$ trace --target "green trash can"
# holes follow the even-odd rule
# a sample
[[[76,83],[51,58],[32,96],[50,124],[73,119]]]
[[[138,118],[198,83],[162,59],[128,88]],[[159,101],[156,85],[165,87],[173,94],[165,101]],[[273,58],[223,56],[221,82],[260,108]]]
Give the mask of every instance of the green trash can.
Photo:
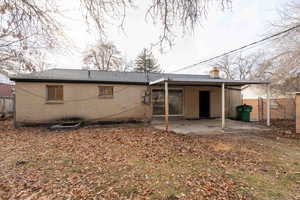
[[[236,107],[237,113],[237,119],[242,121],[249,122],[250,120],[250,113],[252,110],[252,106],[250,105],[243,104],[245,105],[240,105]]]

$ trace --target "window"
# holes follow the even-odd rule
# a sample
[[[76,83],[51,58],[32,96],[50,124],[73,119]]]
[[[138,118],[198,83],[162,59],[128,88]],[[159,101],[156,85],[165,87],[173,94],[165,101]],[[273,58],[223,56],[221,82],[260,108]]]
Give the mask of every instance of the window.
[[[162,90],[152,90],[152,96],[153,108],[152,106],[153,111],[153,115],[164,115],[164,109],[165,105],[164,104],[164,97],[165,99],[164,91]]]
[[[183,91],[180,89],[169,89],[169,115],[183,115]],[[152,91],[153,113],[153,115],[164,115],[165,109],[165,94],[164,90],[159,89],[155,89],[153,90]]]
[[[61,85],[48,85],[47,88],[47,100],[50,101],[63,101],[63,86]]]
[[[100,86],[98,87],[99,91],[99,97],[107,97],[112,98],[113,96],[113,87],[111,86]]]

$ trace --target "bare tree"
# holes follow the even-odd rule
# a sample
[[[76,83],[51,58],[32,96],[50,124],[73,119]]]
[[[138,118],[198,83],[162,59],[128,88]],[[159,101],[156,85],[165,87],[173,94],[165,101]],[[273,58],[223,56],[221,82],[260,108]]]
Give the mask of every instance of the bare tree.
[[[120,71],[127,72],[133,71],[134,70],[134,66],[135,64],[133,60],[128,60],[126,57],[122,59],[123,62],[121,66]]]
[[[40,57],[42,53],[38,51],[46,49],[53,48],[62,42],[58,38],[64,38],[60,24],[55,19],[55,14],[59,13],[55,0],[0,0],[0,71],[34,71],[39,70],[41,63],[39,63],[34,59]]]
[[[218,61],[214,64],[217,68],[218,67],[221,73],[221,74],[224,78],[233,80],[234,78],[234,74],[235,74],[234,70],[235,70],[233,66],[232,62],[229,56],[225,56],[223,57]]]
[[[293,30],[278,38],[271,43],[273,50],[271,59],[268,61],[272,67],[270,71],[270,81],[272,82],[272,86],[276,93],[281,94],[286,94],[289,92],[294,92],[300,90],[299,86],[300,74],[300,28],[298,28]],[[281,10],[279,12],[280,19],[272,23],[271,26],[274,32],[280,31],[300,25],[300,1],[293,1],[289,3]]]
[[[257,68],[261,63],[263,59],[263,53],[259,52],[261,53],[250,54],[246,56],[241,55],[243,54],[235,55],[227,55],[223,57],[213,65],[218,67],[220,70],[225,79],[229,79],[248,80],[253,79],[258,76],[258,71],[256,71]]]
[[[207,15],[209,7],[215,4],[223,10],[230,7],[231,3],[231,0],[204,0],[206,1],[198,0],[149,0],[145,1],[145,5],[149,5],[145,17],[146,19],[151,21],[161,27],[161,32],[158,43],[162,46],[166,45],[171,46],[174,42],[173,40],[179,30],[183,32],[189,31],[193,31],[195,26],[201,22]],[[102,36],[105,32],[106,22],[112,19],[119,19],[119,25],[122,27],[126,18],[127,9],[136,7],[137,0],[112,0],[108,1],[102,0],[81,0],[81,4],[84,11],[84,14],[88,22],[94,22]]]
[[[99,42],[95,46],[87,50],[84,54],[83,62],[84,62],[87,68],[90,68],[105,71],[118,71],[122,70],[122,66],[123,64],[121,56],[121,52],[119,51],[115,45],[110,42],[105,43]]]
[[[63,35],[61,25],[55,20],[57,14],[60,14],[58,9],[57,0],[0,0],[0,70],[5,71],[15,70],[13,69],[22,62],[20,70],[27,71],[34,71],[35,67],[29,58],[33,51],[43,48],[47,49],[52,48],[58,44],[58,36]],[[165,43],[171,45],[176,34],[179,30],[185,31],[194,29],[195,25],[200,23],[202,19],[206,17],[209,5],[213,5],[214,2],[223,9],[230,6],[230,0],[208,0],[204,1],[200,0],[163,0],[149,0],[144,3],[149,6],[144,18],[151,20],[160,26],[162,31],[159,40],[159,44],[163,45]],[[135,7],[137,0],[79,0],[82,10],[87,22],[97,27],[101,36],[105,35],[107,22],[111,24],[112,20],[119,20],[119,26],[123,26],[124,21],[126,18],[127,9]]]
[[[246,56],[225,56],[213,65],[218,66],[223,73],[224,77],[230,79],[248,79],[265,80],[270,81],[273,94],[283,95],[287,95],[287,93],[293,92],[300,90],[299,86],[300,74],[300,28],[297,28],[273,39],[271,43],[265,44],[264,49],[265,54],[260,51],[256,53],[251,53]],[[280,19],[271,24],[271,30],[269,35],[300,25],[300,2],[294,1],[285,6],[279,11]]]

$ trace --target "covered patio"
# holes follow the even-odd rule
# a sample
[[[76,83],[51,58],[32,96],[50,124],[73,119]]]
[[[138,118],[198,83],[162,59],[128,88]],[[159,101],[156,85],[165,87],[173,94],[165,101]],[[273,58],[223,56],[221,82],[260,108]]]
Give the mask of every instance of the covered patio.
[[[244,122],[235,120],[225,119],[226,128],[221,128],[220,123],[221,125],[221,119],[202,119],[200,120],[173,120],[169,121],[168,131],[173,132],[178,134],[189,135],[217,135],[227,133],[238,133],[256,131],[265,131],[270,129],[266,126],[260,125],[254,122]],[[155,120],[150,124],[155,128],[161,130],[165,130],[165,124],[160,120]]]
[[[267,118],[266,125],[270,127],[270,83],[265,81],[255,81],[233,80],[229,80],[217,78],[213,79],[184,78],[164,78],[150,82],[150,87],[156,87],[163,88],[164,94],[164,106],[163,113],[161,113],[161,117],[164,117],[164,130],[168,131],[175,127],[179,124],[183,123],[187,125],[191,124],[191,121],[187,120],[181,121],[180,123],[174,122],[170,121],[170,117],[174,117],[169,112],[170,106],[169,102],[170,100],[169,93],[173,87],[183,87],[195,87],[200,88],[211,87],[215,87],[220,88],[216,91],[220,93],[220,101],[214,101],[214,107],[220,106],[220,115],[219,120],[209,121],[209,119],[193,120],[192,125],[203,123],[212,123],[212,125],[207,125],[203,128],[207,127],[221,129],[223,130],[232,128],[231,126],[238,128],[235,126],[241,126],[240,128],[244,128],[242,126],[246,126],[247,123],[243,122],[237,123],[239,122],[230,120],[226,120],[226,104],[227,106],[226,97],[226,92],[230,89],[235,90],[239,90],[242,86],[254,84],[262,84],[266,86],[267,102]],[[201,128],[201,126],[191,126],[197,129]],[[184,105],[186,105],[190,102],[183,102]],[[219,103],[221,105],[215,105]],[[161,126],[156,126],[160,127],[161,130]]]

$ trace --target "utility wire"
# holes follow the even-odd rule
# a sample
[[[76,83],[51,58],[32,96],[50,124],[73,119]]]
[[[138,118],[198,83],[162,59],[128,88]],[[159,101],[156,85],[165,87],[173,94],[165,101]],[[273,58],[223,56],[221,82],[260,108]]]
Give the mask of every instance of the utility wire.
[[[269,36],[257,41],[251,43],[243,46],[239,48],[229,51],[214,57],[198,62],[184,67],[182,67],[176,70],[175,70],[171,72],[176,72],[184,70],[195,67],[195,66],[212,61],[218,58],[234,53],[252,46],[258,44],[259,44],[273,38],[281,35],[285,33],[287,33],[300,27],[300,23],[299,25],[295,26],[280,32],[273,35]]]

